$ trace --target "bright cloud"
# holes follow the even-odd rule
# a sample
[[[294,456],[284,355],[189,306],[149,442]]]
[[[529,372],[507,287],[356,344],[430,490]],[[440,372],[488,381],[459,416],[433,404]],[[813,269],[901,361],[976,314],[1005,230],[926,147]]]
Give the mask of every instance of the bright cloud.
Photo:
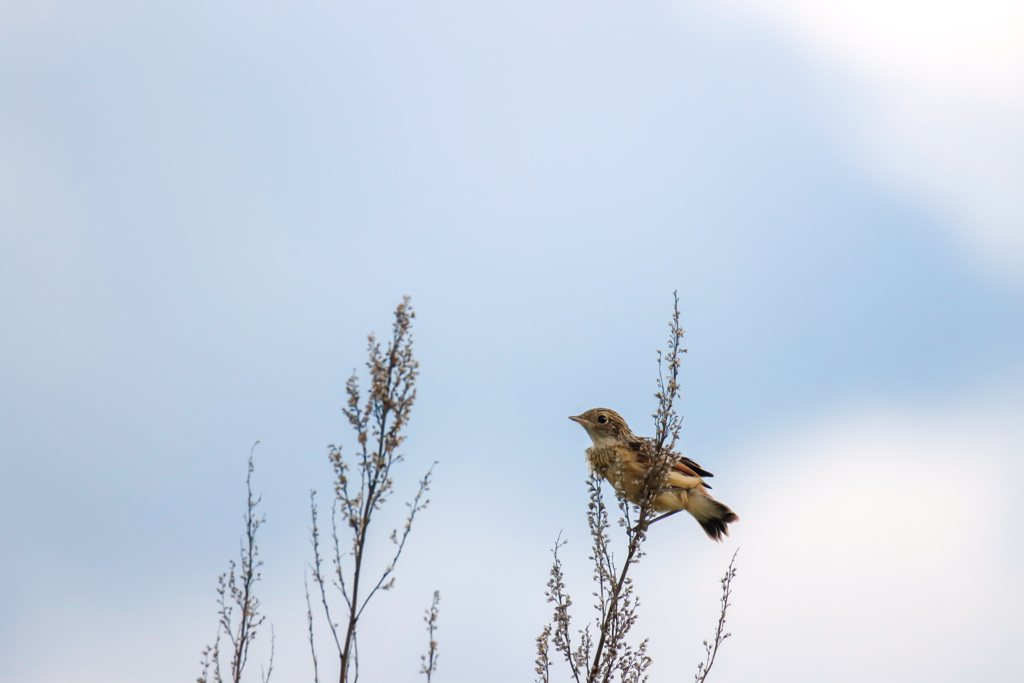
[[[736,635],[722,659],[722,678],[773,681],[830,680],[953,680],[973,671],[978,680],[1005,680],[1016,663],[1011,644],[1024,633],[1024,589],[1020,588],[1022,516],[1014,483],[1021,477],[1024,431],[1009,420],[965,416],[962,410],[920,418],[878,413],[832,424],[792,438],[781,438],[758,454],[760,465],[745,473],[743,486],[728,496],[742,516],[731,541],[742,547],[731,626]],[[710,585],[723,559],[704,554],[699,583]],[[709,632],[715,608],[709,597],[696,607],[692,619],[703,619]]]
[[[717,5],[724,11],[741,12],[749,19],[766,23],[797,41],[818,60],[835,65],[859,82],[868,95],[859,111],[851,112],[855,124],[850,149],[866,167],[890,185],[950,212],[953,233],[1002,275],[1020,282],[1024,264],[1024,39],[1024,4],[1002,0],[980,0],[976,2],[925,2],[921,0],[839,0],[825,3],[808,0],[745,0],[742,4]]]

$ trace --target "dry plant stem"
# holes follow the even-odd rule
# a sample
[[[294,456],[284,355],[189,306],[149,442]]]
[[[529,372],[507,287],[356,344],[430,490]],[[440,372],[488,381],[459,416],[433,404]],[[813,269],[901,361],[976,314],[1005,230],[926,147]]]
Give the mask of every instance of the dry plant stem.
[[[619,524],[625,528],[628,540],[624,562],[619,568],[610,545],[608,511],[602,496],[602,477],[593,472],[588,480],[590,499],[587,516],[593,542],[591,559],[594,563],[595,597],[598,614],[595,646],[588,626],[580,632],[580,642],[574,647],[571,639],[569,609],[572,603],[566,591],[558,551],[564,543],[559,538],[553,551],[554,558],[546,598],[555,605],[552,621],[537,639],[536,671],[539,683],[550,683],[550,646],[564,656],[576,683],[608,683],[616,673],[623,683],[639,683],[646,680],[646,671],[650,664],[646,639],[634,649],[625,640],[635,622],[639,601],[634,597],[629,568],[643,557],[642,547],[650,524],[667,516],[651,519],[654,501],[668,472],[677,456],[673,455],[682,421],[674,407],[679,391],[680,354],[687,351],[680,346],[684,334],[679,318],[678,296],[675,292],[667,352],[658,351],[657,411],[653,415],[657,432],[652,442],[655,458],[645,477],[640,505],[634,507],[622,498],[619,503],[622,514]]]
[[[731,585],[736,573],[735,562],[738,548],[732,558],[725,574],[721,580],[723,592],[720,601],[720,613],[712,644],[705,640],[703,644],[705,651],[705,661],[698,663],[698,668],[695,677],[695,683],[704,683],[714,663],[719,648],[732,634],[725,631],[726,618],[731,596]]]
[[[599,638],[588,677],[588,683],[593,683],[598,680],[609,681],[614,671],[614,660],[620,648],[620,642],[633,622],[633,610],[637,604],[625,605],[628,612],[624,613],[623,606],[620,602],[624,596],[623,589],[627,584],[627,576],[630,566],[639,560],[641,555],[640,547],[645,535],[644,526],[650,509],[648,504],[640,508],[640,516],[637,524],[630,533],[626,559],[608,598],[600,600],[602,613]],[[614,573],[614,567],[611,563],[611,553],[604,553],[604,558],[595,561],[604,562]],[[613,638],[607,650],[605,645],[609,637]],[[596,482],[599,491],[600,483]],[[602,655],[606,659],[602,663]]]
[[[242,583],[240,590],[231,586],[231,592],[242,611],[237,637],[229,628],[230,624],[225,621],[225,629],[230,638],[235,650],[232,662],[232,679],[236,683],[241,679],[242,672],[247,661],[249,647],[256,634],[256,629],[263,621],[263,617],[257,617],[259,602],[253,592],[254,584],[259,578],[258,567],[262,565],[262,561],[257,559],[255,537],[259,526],[266,520],[262,517],[257,519],[254,514],[255,507],[260,503],[261,497],[254,500],[251,487],[251,477],[254,467],[253,458],[254,444],[250,453],[246,483],[247,488],[246,535],[241,557]]]
[[[550,683],[550,646],[551,628],[550,624],[546,624],[542,632],[536,640],[538,656],[535,661],[536,665],[535,670],[539,677],[537,683]]]
[[[269,683],[273,668],[274,655],[275,637],[273,626],[271,623],[271,651],[267,669],[264,676],[262,664],[261,665],[261,679],[262,683]]]
[[[331,507],[332,577],[325,576],[314,492],[311,492],[312,540],[314,550],[313,577],[319,588],[321,600],[337,649],[340,662],[340,683],[358,680],[358,622],[368,604],[378,591],[391,589],[394,581],[393,572],[402,552],[417,513],[430,503],[426,498],[433,466],[420,481],[417,493],[407,506],[409,510],[403,530],[392,530],[391,540],[395,547],[391,560],[367,588],[365,561],[373,515],[388,500],[393,489],[392,467],[404,459],[398,450],[405,438],[403,432],[416,396],[415,381],[418,374],[418,364],[413,355],[411,328],[414,313],[406,296],[396,309],[391,338],[384,350],[373,335],[369,335],[367,368],[370,379],[370,389],[364,399],[355,373],[346,384],[347,404],[343,411],[355,433],[358,444],[354,458],[343,458],[341,446],[329,446],[329,455],[335,474],[335,497]],[[343,631],[333,620],[327,594],[328,581],[341,593],[347,618]],[[343,550],[338,526],[349,528],[351,536],[348,547]]]
[[[318,519],[317,515],[318,511],[315,500],[315,490],[310,493],[312,522],[311,541],[314,551],[313,577],[319,588],[323,608],[337,648],[342,650],[338,639],[336,625],[331,617],[329,604],[326,593],[326,581],[322,573],[322,557],[320,553]],[[312,620],[310,615],[310,629],[312,632]]]
[[[439,614],[439,591],[434,591],[432,602],[430,607],[426,612],[424,619],[427,625],[427,629],[429,636],[429,646],[427,654],[421,656],[422,663],[420,673],[426,675],[427,683],[431,682],[433,673],[435,673],[437,668],[438,655],[438,644],[435,638],[435,632],[438,627],[437,623]]]
[[[680,366],[680,353],[687,353],[687,349],[680,347],[685,333],[680,324],[678,292],[673,292],[673,313],[670,323],[670,336],[668,342],[668,351],[663,357],[668,370],[668,381],[666,382],[663,373],[663,362],[662,351],[658,350],[658,390],[655,395],[658,400],[658,410],[653,415],[656,425],[655,444],[657,452],[673,452],[677,444],[682,420],[675,408],[674,403],[679,393],[678,377]]]
[[[652,520],[647,524],[648,528],[653,524],[664,519],[676,514],[683,510],[676,510],[669,512],[661,515]]]
[[[553,564],[546,594],[547,600],[556,604],[552,621],[554,625],[553,640],[556,651],[562,653],[569,665],[575,681],[580,682],[581,668],[588,666],[589,656],[589,644],[585,633],[583,637],[584,641],[577,650],[573,649],[571,640],[569,608],[573,602],[566,592],[558,551],[565,543],[560,540],[560,533],[553,551]],[[551,626],[547,625],[538,641],[538,652],[537,669],[543,683],[548,683],[550,663],[548,656],[548,638],[552,636]]]
[[[678,377],[680,365],[679,353],[687,351],[680,348],[684,332],[680,325],[678,293],[674,292],[673,314],[670,323],[670,336],[668,342],[668,350],[663,359],[662,352],[658,350],[658,390],[655,395],[658,400],[658,409],[653,415],[656,426],[654,442],[656,458],[645,479],[643,496],[636,525],[626,527],[629,540],[626,558],[605,609],[600,627],[600,634],[588,683],[598,680],[601,670],[601,659],[613,660],[618,649],[605,650],[605,643],[612,630],[615,617],[619,615],[619,602],[626,582],[629,568],[642,557],[641,546],[646,537],[646,532],[650,524],[669,515],[649,520],[654,499],[660,491],[660,485],[672,464],[672,453],[678,440],[681,420],[673,405],[679,393]],[[612,666],[606,665],[602,681],[609,681],[614,670]],[[621,507],[628,523],[630,509],[628,503],[623,503]],[[667,365],[668,375],[667,383],[663,371],[663,361]]]
[[[307,621],[309,641],[313,663],[314,675],[314,683],[319,683],[318,670],[318,662],[315,649],[314,638],[313,617],[308,586],[308,578],[304,576],[304,580],[305,594],[307,606]]]
[[[205,648],[202,652],[203,659],[201,662],[202,670],[200,675],[197,679],[197,683],[210,683],[209,674],[213,666],[213,676],[212,683],[222,683],[222,680],[219,669],[219,646],[221,634],[219,621],[214,644]]]
[[[255,586],[261,578],[259,569],[263,564],[258,555],[257,536],[258,530],[265,522],[265,517],[256,515],[256,509],[261,501],[261,497],[252,495],[251,479],[254,469],[254,449],[260,443],[257,439],[250,450],[246,480],[247,492],[247,503],[245,519],[246,530],[241,544],[239,564],[229,561],[229,570],[218,578],[219,625],[215,644],[204,649],[203,671],[197,682],[207,683],[211,668],[214,683],[222,682],[219,642],[222,635],[226,634],[231,644],[230,680],[234,683],[239,683],[248,660],[249,649],[265,619],[259,612],[260,602],[255,593]],[[272,629],[271,651],[267,671],[260,677],[268,683],[273,669],[274,641]],[[241,612],[237,626],[232,622],[235,608]]]

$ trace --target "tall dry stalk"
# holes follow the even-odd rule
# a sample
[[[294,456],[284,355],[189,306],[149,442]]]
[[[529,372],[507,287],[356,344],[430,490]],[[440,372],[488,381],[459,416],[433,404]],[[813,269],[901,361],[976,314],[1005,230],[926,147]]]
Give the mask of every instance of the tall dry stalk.
[[[251,481],[254,470],[254,450],[259,441],[255,441],[250,451],[246,478],[247,496],[245,523],[245,533],[241,541],[239,564],[229,560],[229,570],[218,577],[218,611],[219,619],[216,637],[213,645],[207,646],[202,653],[202,671],[196,683],[222,683],[220,640],[225,635],[231,643],[230,679],[231,683],[239,683],[248,660],[249,649],[265,619],[264,615],[260,614],[260,601],[256,595],[256,585],[261,579],[260,567],[264,564],[258,555],[257,532],[265,522],[265,517],[255,512],[263,497],[253,495]],[[267,671],[261,671],[261,681],[268,683],[273,670],[274,642],[273,628],[271,626],[271,650]],[[237,622],[234,621],[236,608],[239,613]]]
[[[416,397],[415,381],[418,374],[418,363],[414,358],[411,325],[415,315],[407,296],[396,308],[391,338],[384,350],[373,335],[369,335],[367,367],[370,381],[370,390],[364,399],[355,373],[346,384],[348,399],[344,413],[355,433],[357,445],[354,457],[345,459],[341,446],[329,445],[329,457],[335,473],[334,494],[331,509],[331,575],[325,575],[325,556],[322,548],[315,491],[311,492],[312,542],[314,556],[312,574],[340,661],[340,683],[358,680],[358,624],[367,606],[377,593],[392,588],[395,578],[393,574],[417,514],[426,507],[432,466],[420,480],[402,529],[393,529],[390,538],[395,547],[390,563],[367,579],[366,557],[372,520],[394,490],[393,468],[404,459],[398,450],[405,438],[403,433]],[[328,591],[330,585],[340,594],[344,603],[342,628],[334,621]],[[317,663],[312,634],[312,607],[307,604],[311,647],[316,668]],[[347,530],[349,537],[343,551],[339,528]]]
[[[431,683],[433,674],[436,673],[439,655],[438,652],[438,645],[435,635],[438,628],[439,612],[439,591],[434,591],[432,602],[430,607],[426,612],[424,618],[429,636],[428,647],[427,653],[421,656],[421,666],[420,673],[426,676],[427,683]]]
[[[719,648],[732,634],[724,630],[727,618],[727,610],[731,606],[732,584],[736,574],[735,561],[738,550],[734,554],[721,581],[722,589],[722,595],[720,599],[720,612],[712,642],[703,641],[703,646],[705,650],[705,661],[699,662],[695,678],[695,683],[704,683],[715,661]]]

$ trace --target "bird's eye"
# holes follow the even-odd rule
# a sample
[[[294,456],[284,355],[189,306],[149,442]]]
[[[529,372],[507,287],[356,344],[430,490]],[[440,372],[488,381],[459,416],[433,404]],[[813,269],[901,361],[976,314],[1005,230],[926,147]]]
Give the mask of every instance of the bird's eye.
[[[608,418],[604,415],[600,415],[597,419],[598,423],[599,423],[603,424],[608,422]]]

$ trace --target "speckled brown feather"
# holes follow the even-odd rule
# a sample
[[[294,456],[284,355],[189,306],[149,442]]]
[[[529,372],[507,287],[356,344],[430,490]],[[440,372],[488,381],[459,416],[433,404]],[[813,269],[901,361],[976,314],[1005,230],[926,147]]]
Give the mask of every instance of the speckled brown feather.
[[[598,408],[570,418],[581,424],[591,437],[594,445],[586,450],[586,459],[591,470],[603,476],[621,496],[638,505],[643,494],[643,482],[654,460],[653,447],[649,440],[634,435],[622,417],[610,409]],[[653,509],[658,512],[686,510],[697,520],[710,538],[717,541],[728,534],[728,524],[738,520],[734,512],[726,506],[712,498],[706,490],[711,488],[702,478],[714,476],[688,458],[680,457],[666,474],[664,486],[653,501]]]

